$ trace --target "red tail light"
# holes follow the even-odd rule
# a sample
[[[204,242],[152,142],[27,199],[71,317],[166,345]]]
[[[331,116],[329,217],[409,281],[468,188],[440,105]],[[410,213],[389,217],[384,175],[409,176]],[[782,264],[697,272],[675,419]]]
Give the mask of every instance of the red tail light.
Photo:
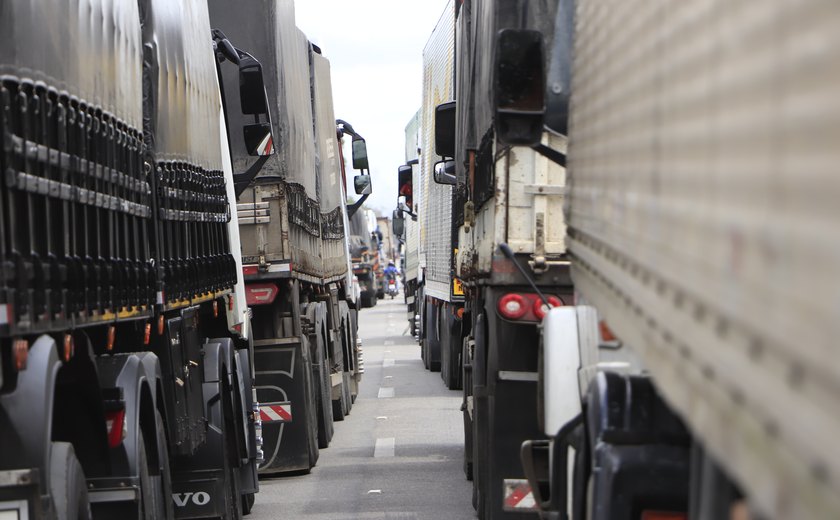
[[[279,292],[278,286],[272,283],[258,283],[256,284],[250,284],[246,285],[246,301],[249,306],[256,305],[264,305],[273,303]]]
[[[107,411],[105,413],[108,442],[110,447],[114,448],[120,445],[124,439],[126,431],[125,424],[125,408],[120,408],[119,410]]]
[[[514,320],[522,318],[528,311],[528,304],[522,295],[513,293],[509,293],[501,297],[498,302],[498,311],[504,318]]]
[[[607,342],[613,342],[618,340],[612,331],[608,326],[604,320],[599,321],[599,327],[602,341]]]
[[[548,312],[549,308],[560,307],[564,305],[562,300],[554,296],[548,296],[547,299],[549,303],[549,307],[548,308],[542,300],[538,298],[534,303],[532,311],[538,320],[542,320]]]

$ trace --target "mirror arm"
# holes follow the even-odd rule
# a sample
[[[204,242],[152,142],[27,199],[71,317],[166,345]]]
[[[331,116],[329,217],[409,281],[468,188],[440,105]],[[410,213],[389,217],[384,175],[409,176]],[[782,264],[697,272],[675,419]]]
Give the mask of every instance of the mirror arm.
[[[235,195],[237,199],[251,184],[266,163],[270,156],[266,155],[264,156],[260,156],[245,172],[233,175]]]
[[[366,194],[361,196],[361,198],[355,202],[347,205],[347,211],[348,219],[353,217],[353,216],[361,207],[365,201],[366,201],[370,194]]]
[[[400,207],[398,207],[397,210],[405,214],[408,214],[412,219],[412,221],[416,222],[417,220],[417,215],[406,208]]]
[[[532,147],[535,151],[544,156],[553,162],[565,168],[566,166],[566,154],[557,151],[541,143],[533,146]]]

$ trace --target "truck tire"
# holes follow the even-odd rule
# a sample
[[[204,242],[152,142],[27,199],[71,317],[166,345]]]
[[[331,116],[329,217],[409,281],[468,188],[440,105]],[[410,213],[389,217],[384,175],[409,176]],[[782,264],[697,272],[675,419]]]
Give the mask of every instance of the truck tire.
[[[86,482],[83,470],[76,456],[72,444],[65,442],[52,442],[50,457],[50,490],[55,508],[57,520],[88,520],[92,518],[88,497]]]
[[[156,428],[157,444],[159,460],[159,476],[152,476],[152,486],[156,489],[153,495],[156,501],[154,510],[157,516],[155,518],[169,519],[174,517],[174,506],[172,498],[172,479],[170,469],[170,463],[167,445],[167,439],[163,419],[159,411],[156,410]]]
[[[332,437],[333,427],[333,420],[330,381],[328,368],[326,366],[326,360],[321,359],[319,364],[318,381],[314,382],[318,385],[317,403],[318,417],[318,448],[323,449],[328,447]]]
[[[152,476],[148,458],[148,451],[145,444],[145,437],[142,430],[138,432],[137,443],[138,448],[137,463],[140,485],[140,518],[144,520],[153,520],[161,517],[162,512],[158,511],[163,507],[162,497],[158,496],[162,491],[162,486],[156,486]]]
[[[236,448],[231,446],[231,434],[237,426],[233,417],[234,406],[231,401],[232,391],[225,382],[222,386],[222,404],[224,432],[223,448],[224,470],[224,477],[227,481],[225,487],[229,515],[225,519],[238,520],[242,518],[242,499],[239,469],[233,462],[238,456]]]

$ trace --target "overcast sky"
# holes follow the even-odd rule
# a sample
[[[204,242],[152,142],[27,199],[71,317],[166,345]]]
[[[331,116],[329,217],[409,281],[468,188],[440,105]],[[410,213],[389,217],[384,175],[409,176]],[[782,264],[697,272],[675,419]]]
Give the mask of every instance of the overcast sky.
[[[373,193],[368,200],[367,206],[389,215],[396,205],[397,167],[405,161],[405,126],[420,107],[422,93],[422,51],[448,0],[295,0],[297,26],[316,44],[322,48],[323,55],[330,60],[336,117],[350,123],[366,140],[373,183]]]

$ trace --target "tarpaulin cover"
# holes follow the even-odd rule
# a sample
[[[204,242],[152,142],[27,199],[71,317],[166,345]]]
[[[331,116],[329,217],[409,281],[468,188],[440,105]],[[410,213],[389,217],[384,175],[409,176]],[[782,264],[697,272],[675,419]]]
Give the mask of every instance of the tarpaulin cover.
[[[141,129],[142,119],[142,51],[137,2],[114,2],[95,0],[3,0],[0,4],[0,74],[30,79],[67,93],[91,105],[97,105],[136,129]]]
[[[251,2],[246,10],[240,3],[223,0],[210,0],[211,20],[214,28],[221,29],[234,45],[254,56],[262,65],[276,151],[260,172],[260,176],[279,176],[287,182],[301,185],[309,199],[317,200],[315,153],[309,57],[309,45],[305,36],[294,24],[294,4],[292,0],[260,0]],[[226,68],[223,72],[227,102],[234,172],[244,172],[256,159],[247,155],[241,129],[243,125],[252,122],[251,116],[242,116],[239,111],[239,92],[238,75]]]
[[[154,148],[157,161],[182,161],[211,170],[221,170],[219,123],[220,105],[217,76],[212,47],[207,3],[201,2],[174,2],[170,0],[149,0],[145,9],[144,41],[151,42],[157,76],[156,103],[153,124],[155,139]]]
[[[337,136],[331,84],[330,64],[328,60],[320,54],[312,52],[313,102],[314,106],[317,156],[317,169],[320,180],[319,192],[320,196],[320,206],[322,213],[329,213],[344,203],[341,186],[341,177]]]

